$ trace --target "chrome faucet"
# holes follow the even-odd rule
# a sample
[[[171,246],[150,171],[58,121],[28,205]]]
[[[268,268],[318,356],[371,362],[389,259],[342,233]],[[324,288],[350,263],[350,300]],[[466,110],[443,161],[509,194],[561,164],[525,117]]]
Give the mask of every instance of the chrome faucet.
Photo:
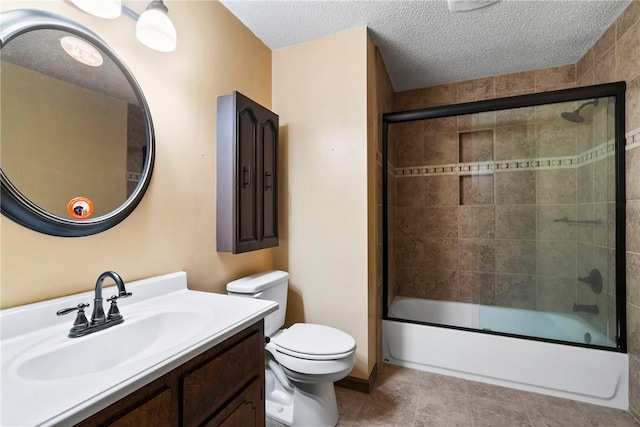
[[[102,330],[123,322],[124,320],[117,306],[117,299],[127,297],[133,295],[126,291],[125,284],[119,275],[113,271],[106,271],[99,276],[95,286],[94,307],[90,322],[85,318],[84,309],[88,307],[88,304],[81,303],[76,307],[68,308],[60,310],[56,313],[58,316],[67,314],[77,310],[78,312],[76,319],[73,326],[69,332],[68,336],[72,338],[78,337]],[[102,293],[104,280],[109,277],[114,280],[118,289],[118,295],[114,295],[106,300],[112,304],[106,317],[103,306],[103,300]]]

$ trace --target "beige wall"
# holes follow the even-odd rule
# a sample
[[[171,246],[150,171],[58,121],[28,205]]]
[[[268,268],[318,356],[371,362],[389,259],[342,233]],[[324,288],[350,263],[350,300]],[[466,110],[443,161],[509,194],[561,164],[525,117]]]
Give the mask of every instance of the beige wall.
[[[214,1],[175,1],[169,4],[170,16],[178,31],[178,48],[173,54],[151,51],[135,39],[135,21],[124,15],[114,20],[105,20],[85,14],[66,1],[28,1],[12,2],[3,0],[0,6],[4,10],[26,7],[52,11],[82,23],[103,38],[117,53],[136,77],[146,96],[155,126],[157,155],[153,177],[148,191],[138,208],[125,220],[114,228],[93,236],[74,238],[52,237],[29,230],[1,216],[1,307],[8,307],[92,289],[99,274],[106,270],[116,270],[128,281],[180,270],[187,271],[191,288],[224,293],[226,281],[272,267],[272,249],[241,255],[216,253],[215,209],[216,191],[216,97],[238,90],[267,107],[271,107],[271,51],[221,5]]]
[[[78,196],[88,197],[94,204],[93,218],[106,214],[117,208],[126,200],[127,192],[126,180],[127,150],[127,103],[123,101],[2,61],[2,77],[5,82],[0,105],[3,122],[0,135],[3,163],[3,170],[21,192],[40,207],[61,217],[70,218],[67,209],[68,202]]]
[[[282,230],[288,230],[276,258],[276,266],[290,271],[290,297],[287,323],[306,322],[325,324],[345,331],[355,338],[358,346],[356,366],[351,376],[366,379],[375,361],[369,354],[369,280],[368,169],[369,165],[367,103],[367,30],[363,27],[273,52],[273,107],[280,115],[282,155],[281,165],[286,174],[281,175],[281,211],[286,222],[281,222]]]

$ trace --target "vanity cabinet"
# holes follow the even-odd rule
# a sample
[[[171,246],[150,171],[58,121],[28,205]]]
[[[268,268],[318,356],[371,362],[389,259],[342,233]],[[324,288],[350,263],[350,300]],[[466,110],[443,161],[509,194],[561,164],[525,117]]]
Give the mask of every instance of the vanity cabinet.
[[[274,113],[238,92],[234,92],[230,95],[218,97],[217,110],[217,251],[239,253],[278,246],[278,223],[277,206],[278,188],[277,177],[278,135],[279,129],[278,116]]]
[[[183,426],[187,427],[196,426],[265,426],[264,377],[264,345],[263,322],[262,320],[173,370],[78,424],[83,427],[108,426],[115,427],[164,426],[168,427]]]

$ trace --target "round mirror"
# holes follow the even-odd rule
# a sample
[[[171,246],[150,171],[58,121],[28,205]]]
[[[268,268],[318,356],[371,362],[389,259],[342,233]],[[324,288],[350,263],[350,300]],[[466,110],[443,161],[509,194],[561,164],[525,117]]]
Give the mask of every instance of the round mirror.
[[[149,110],[141,90],[131,73],[110,48],[94,33],[73,21],[47,12],[32,10],[15,10],[0,13],[0,142],[0,177],[2,188],[0,203],[3,214],[28,228],[51,235],[74,237],[95,234],[114,226],[131,213],[144,195],[151,177],[154,158],[154,134]]]

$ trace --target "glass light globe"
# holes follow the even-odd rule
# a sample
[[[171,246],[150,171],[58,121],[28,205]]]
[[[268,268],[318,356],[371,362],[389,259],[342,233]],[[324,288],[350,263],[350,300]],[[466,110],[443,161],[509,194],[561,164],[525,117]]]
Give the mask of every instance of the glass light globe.
[[[175,28],[168,16],[163,10],[156,8],[152,8],[145,11],[139,18],[136,25],[136,36],[140,42],[153,49],[164,52],[169,52],[175,50],[177,37]]]
[[[80,9],[92,15],[103,18],[112,19],[119,17],[122,9],[121,0],[71,0],[74,5],[75,5]]]

